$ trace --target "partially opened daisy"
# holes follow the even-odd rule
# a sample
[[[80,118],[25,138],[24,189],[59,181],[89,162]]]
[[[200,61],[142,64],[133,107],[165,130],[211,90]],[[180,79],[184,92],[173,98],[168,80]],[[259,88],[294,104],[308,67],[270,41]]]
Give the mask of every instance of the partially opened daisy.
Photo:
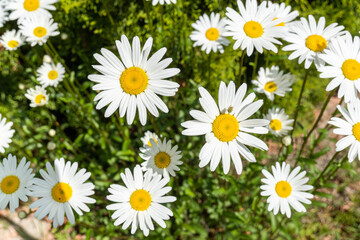
[[[30,192],[29,188],[33,185],[34,179],[33,169],[29,167],[31,163],[26,161],[24,156],[18,165],[16,156],[9,154],[7,158],[4,158],[2,163],[0,163],[0,209],[5,209],[9,205],[11,212],[14,212],[19,206],[19,200],[26,202],[28,201],[28,196],[30,196]]]
[[[0,40],[1,44],[6,48],[4,49],[11,50],[9,51],[15,50],[23,44],[23,40],[19,30],[17,33],[16,30],[7,30],[0,38]]]
[[[199,90],[201,97],[199,100],[201,105],[205,112],[194,110],[190,111],[190,115],[196,120],[187,121],[181,124],[185,129],[181,134],[190,136],[205,135],[206,142],[199,153],[200,162],[199,166],[203,167],[210,163],[210,170],[214,171],[222,159],[223,170],[226,175],[230,169],[230,160],[234,163],[236,171],[239,175],[242,171],[241,155],[250,162],[256,162],[255,157],[245,145],[258,148],[262,150],[268,150],[267,145],[260,139],[247,133],[268,134],[267,126],[270,120],[262,119],[247,119],[259,110],[263,103],[263,99],[253,102],[256,96],[253,92],[245,98],[247,88],[247,84],[242,84],[236,92],[235,89],[235,84],[231,81],[228,86],[223,82],[220,83],[218,105],[206,89],[200,86]]]
[[[265,117],[264,118],[269,120],[270,122],[268,127],[269,127],[270,132],[276,136],[282,136],[287,135],[288,131],[289,131],[293,129],[292,124],[294,120],[293,119],[289,119],[289,116],[285,113],[285,109],[275,108],[271,108],[273,109],[269,109],[267,114],[263,116]]]
[[[286,6],[286,4],[284,3],[278,4],[280,3],[273,3],[270,1],[268,1],[267,4],[268,4],[268,8],[273,9],[274,13],[275,11],[275,16],[274,20],[279,19],[282,21],[276,26],[285,27],[289,27],[294,19],[299,15],[299,12],[295,10],[296,11],[291,11],[291,6]],[[285,29],[288,30],[289,28]]]
[[[92,66],[101,73],[101,75],[95,74],[87,76],[89,79],[97,83],[92,89],[96,91],[100,91],[93,100],[98,102],[96,109],[100,109],[108,105],[105,113],[105,117],[109,117],[118,109],[121,118],[127,115],[127,123],[131,124],[134,120],[136,112],[138,111],[141,124],[145,126],[147,119],[147,110],[156,117],[159,117],[159,109],[167,114],[168,108],[158,95],[165,96],[174,96],[178,90],[179,84],[165,79],[173,77],[181,71],[177,68],[167,68],[173,60],[171,58],[161,59],[166,53],[166,48],[162,48],[155,53],[148,59],[152,45],[153,40],[149,37],[142,50],[140,44],[140,40],[137,36],[132,39],[132,48],[126,36],[122,34],[121,41],[116,41],[117,49],[120,55],[121,60],[114,54],[108,50],[103,48],[101,50],[102,55],[96,53],[94,57],[101,64]]]
[[[146,0],[148,1],[152,1],[152,5],[154,5],[154,6],[158,4],[164,5],[165,3],[168,4],[176,3],[176,0]]]
[[[0,1],[0,27],[3,27],[5,22],[8,20],[8,13],[5,9],[3,5],[2,5]]]
[[[144,137],[141,138],[141,140],[144,146],[149,145],[151,147],[152,145],[150,141],[151,139],[156,143],[158,143],[159,139],[159,138],[156,133],[150,132],[151,131],[146,131]]]
[[[328,46],[332,39],[337,36],[343,34],[342,29],[343,31],[344,27],[340,26],[336,23],[330,25],[325,28],[325,18],[323,17],[320,18],[318,24],[312,15],[308,15],[308,20],[302,16],[301,21],[299,21],[294,23],[290,29],[290,31],[284,39],[291,44],[284,47],[283,48],[284,51],[294,51],[290,54],[289,59],[291,60],[299,57],[298,62],[300,65],[305,60],[305,68],[308,69],[313,62],[317,68],[324,65],[324,61],[319,58],[319,54],[323,52]]]
[[[175,171],[179,171],[180,169],[178,166],[182,164],[183,162],[179,160],[182,158],[181,151],[178,151],[178,146],[176,145],[172,147],[171,145],[171,141],[166,141],[166,139],[160,140],[156,143],[153,139],[150,139],[151,145],[148,145],[144,148],[140,148],[141,153],[140,157],[146,161],[142,163],[142,168],[145,172],[151,170],[155,173],[163,175],[165,177],[175,176]]]
[[[33,187],[31,188],[32,192],[32,196],[40,198],[29,206],[32,209],[38,208],[37,209],[34,215],[36,218],[41,219],[47,216],[49,220],[53,220],[53,226],[56,227],[64,223],[64,215],[66,214],[67,219],[73,224],[75,223],[75,218],[73,210],[80,215],[83,215],[82,211],[89,212],[90,210],[86,204],[90,204],[95,203],[95,199],[88,197],[94,194],[94,184],[85,182],[90,176],[92,174],[84,169],[77,171],[78,167],[78,163],[76,162],[72,163],[61,158],[60,160],[56,159],[54,163],[54,169],[48,161],[46,165],[47,172],[41,169],[40,174],[43,179],[36,178]]]
[[[43,63],[43,65],[37,70],[38,80],[43,87],[52,86],[56,87],[58,84],[60,82],[64,79],[65,69],[62,64],[58,63],[56,65],[52,63]]]
[[[286,92],[292,91],[291,87],[295,81],[295,76],[290,73],[283,74],[285,73],[280,70],[278,66],[272,66],[269,70],[269,68],[264,69],[263,67],[260,68],[258,74],[258,80],[252,80],[252,82],[256,87],[254,90],[259,93],[263,93],[272,101],[274,100],[274,96],[277,95],[283,97]]]
[[[26,95],[25,93],[25,97],[29,99],[31,101],[30,106],[33,107],[43,106],[47,104],[48,102],[49,97],[46,91],[43,87],[39,86],[36,86],[34,90],[33,88],[28,89]]]
[[[112,184],[109,189],[110,195],[107,196],[107,199],[116,203],[106,206],[107,210],[115,210],[111,217],[115,220],[114,225],[117,226],[122,224],[122,229],[127,229],[131,224],[131,233],[134,234],[139,226],[145,236],[149,236],[149,230],[154,230],[153,220],[163,228],[166,228],[166,224],[164,220],[168,220],[173,214],[170,209],[162,205],[166,203],[174,202],[177,197],[169,196],[163,196],[171,190],[170,186],[164,187],[169,182],[170,178],[162,178],[162,176],[157,174],[156,175],[149,171],[144,174],[143,173],[140,166],[136,164],[133,175],[128,167],[125,170],[125,174],[121,172],[121,177],[125,185]]]
[[[276,15],[272,8],[267,8],[265,1],[261,3],[259,8],[256,0],[246,0],[246,8],[242,2],[243,1],[238,0],[237,4],[240,10],[240,14],[230,7],[226,8],[227,12],[226,15],[230,19],[226,21],[227,26],[225,27],[227,31],[224,35],[228,36],[232,36],[235,41],[233,48],[236,49],[240,48],[247,51],[247,55],[250,56],[255,48],[257,52],[263,53],[263,49],[271,50],[277,54],[278,48],[274,45],[282,43],[276,39],[282,36],[284,32],[284,28],[276,27],[281,23],[281,19],[275,19]]]
[[[206,14],[200,16],[198,20],[194,23],[192,25],[195,30],[190,35],[191,40],[195,42],[193,46],[201,46],[201,50],[206,52],[208,55],[211,51],[215,52],[219,51],[221,53],[225,52],[223,46],[229,45],[230,41],[224,37],[225,27],[225,18],[220,19],[220,14],[212,12],[210,17]]]
[[[294,170],[290,172],[290,165],[284,162],[280,165],[277,161],[276,167],[272,166],[272,174],[263,168],[262,172],[266,178],[260,179],[264,184],[260,187],[263,191],[261,193],[262,196],[268,196],[267,200],[268,206],[268,211],[273,211],[275,216],[280,210],[281,214],[286,214],[287,217],[290,218],[291,214],[290,206],[298,212],[306,212],[306,210],[302,203],[311,204],[311,202],[309,199],[313,198],[313,195],[305,191],[313,190],[313,186],[305,184],[309,181],[309,177],[305,177],[306,171],[300,172],[301,169],[298,165]]]
[[[12,137],[15,131],[16,130],[11,129],[11,127],[13,124],[13,122],[9,121],[10,122],[6,122],[6,118],[1,116],[1,113],[0,116],[0,152],[3,153],[5,152],[5,148],[8,148],[10,143],[12,142]]]
[[[57,0],[13,0],[15,1],[11,1],[6,5],[7,9],[11,11],[11,13],[9,17],[11,21],[12,20],[18,19],[18,23],[19,23],[25,19],[31,17],[38,15],[37,16],[41,15],[42,16],[46,16],[51,17],[50,11],[49,13],[48,10],[56,10],[56,8],[51,4],[53,4],[59,1]]]

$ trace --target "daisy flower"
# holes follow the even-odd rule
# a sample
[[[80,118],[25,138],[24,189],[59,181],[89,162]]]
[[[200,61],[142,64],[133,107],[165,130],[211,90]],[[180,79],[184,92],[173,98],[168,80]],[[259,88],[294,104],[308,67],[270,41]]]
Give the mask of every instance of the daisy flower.
[[[88,196],[95,194],[94,193],[94,185],[91,183],[84,183],[90,176],[92,174],[84,169],[82,169],[77,172],[78,167],[78,163],[72,163],[69,161],[65,162],[62,157],[60,160],[56,159],[54,163],[54,169],[48,161],[46,165],[47,172],[41,169],[40,174],[43,179],[36,178],[33,187],[31,188],[32,196],[40,198],[30,205],[30,209],[38,208],[34,214],[39,220],[47,216],[49,220],[53,220],[53,226],[56,227],[64,223],[64,214],[73,225],[75,222],[73,210],[80,215],[83,215],[82,211],[89,212],[90,210],[86,204],[92,204],[96,201]]]
[[[109,189],[110,195],[107,196],[107,199],[116,203],[107,206],[107,210],[116,210],[112,215],[112,219],[116,219],[114,223],[115,226],[122,224],[122,229],[127,229],[131,225],[131,233],[134,234],[139,226],[145,236],[148,236],[150,230],[154,230],[154,225],[152,220],[159,224],[162,228],[166,228],[166,224],[163,220],[168,220],[173,214],[171,210],[161,204],[166,203],[174,202],[177,197],[169,196],[163,196],[171,190],[171,187],[163,187],[169,182],[170,178],[164,178],[160,175],[156,175],[149,171],[144,174],[143,173],[140,166],[136,165],[133,175],[129,168],[125,169],[125,174],[121,172],[121,177],[125,185],[112,184]]]
[[[23,40],[21,36],[20,32],[16,32],[16,30],[8,30],[1,36],[0,41],[0,42],[5,48],[6,49],[12,51],[10,50],[15,50],[23,44]]]
[[[260,192],[262,196],[268,196],[267,203],[269,202],[268,211],[273,211],[275,216],[280,210],[281,214],[286,214],[287,217],[290,218],[291,214],[290,206],[294,208],[297,212],[306,212],[306,210],[302,203],[311,204],[310,200],[314,196],[306,191],[313,189],[313,186],[305,184],[309,181],[309,178],[305,177],[306,171],[299,173],[301,169],[298,165],[290,174],[290,165],[284,162],[280,165],[277,161],[276,167],[272,166],[272,174],[263,168],[262,173],[266,177],[260,180],[264,183],[260,188],[264,191]]]
[[[175,171],[179,171],[180,169],[178,166],[182,164],[183,162],[179,160],[182,158],[181,151],[177,151],[179,146],[175,145],[173,148],[171,145],[171,141],[166,142],[165,138],[162,142],[160,139],[157,143],[152,139],[150,139],[151,145],[146,145],[145,148],[140,148],[141,153],[140,157],[146,161],[142,163],[142,171],[147,171],[151,170],[155,173],[163,175],[165,177],[169,177],[169,173],[171,176],[175,176]]]
[[[8,13],[4,8],[1,3],[0,1],[0,27],[3,27],[5,22],[8,20]]]
[[[149,131],[145,132],[144,138],[143,136],[141,139],[141,140],[143,144],[143,146],[149,145],[151,147],[152,145],[150,141],[151,139],[157,144],[159,140],[159,138],[156,133],[153,133]]]
[[[277,4],[279,3],[273,3],[270,1],[268,1],[267,4],[268,4],[268,8],[273,9],[274,13],[275,11],[275,16],[274,20],[279,19],[282,21],[277,25],[275,26],[289,27],[294,19],[299,15],[299,12],[297,11],[296,10],[291,12],[291,6],[286,6],[285,3]]]
[[[242,50],[247,49],[247,55],[249,56],[253,53],[254,47],[258,52],[263,53],[263,48],[277,53],[278,49],[274,44],[281,44],[281,42],[276,39],[282,36],[285,29],[275,26],[281,23],[281,19],[275,19],[276,15],[272,8],[267,8],[265,0],[258,8],[256,0],[246,0],[246,8],[240,0],[238,0],[237,4],[240,10],[240,14],[230,7],[226,8],[227,12],[226,14],[229,19],[225,22],[227,23],[225,36],[232,36],[235,41],[233,48],[237,50],[240,46]]]
[[[43,106],[47,104],[48,103],[48,99],[49,97],[44,88],[40,86],[36,86],[34,90],[33,88],[28,89],[26,95],[25,93],[25,97],[29,99],[31,101],[30,106],[33,107]]]
[[[28,18],[21,22],[20,26],[19,26],[21,33],[25,36],[27,41],[32,45],[30,46],[35,46],[36,44],[41,45],[43,45],[47,41],[49,37],[59,35],[58,28],[58,24],[53,22],[55,21],[50,17],[46,15],[36,15],[36,16]]]
[[[152,3],[153,6],[157,5],[158,3],[162,5],[166,4],[165,3],[167,4],[176,3],[176,0],[152,0]],[[151,0],[147,0],[147,1],[151,1]]]
[[[89,75],[88,79],[97,83],[92,89],[101,92],[96,95],[94,101],[99,101],[95,109],[100,109],[109,104],[105,113],[105,117],[110,117],[118,108],[120,117],[127,115],[127,123],[131,124],[134,120],[137,109],[138,111],[141,124],[145,126],[147,119],[147,110],[156,117],[159,117],[159,109],[167,114],[168,108],[158,95],[167,96],[174,96],[178,90],[179,84],[164,79],[171,78],[181,71],[177,68],[167,68],[173,59],[169,58],[160,61],[166,52],[166,48],[160,49],[148,59],[153,40],[149,37],[141,51],[140,40],[137,36],[132,39],[132,48],[126,36],[122,34],[121,41],[116,41],[116,45],[121,58],[121,62],[116,55],[106,49],[101,49],[102,55],[96,53],[94,57],[101,64],[92,66],[103,75]]]
[[[31,162],[27,162],[24,156],[18,166],[16,156],[9,154],[7,158],[4,158],[2,163],[0,163],[0,209],[5,209],[9,204],[11,213],[15,211],[15,209],[19,207],[19,200],[26,202],[28,201],[28,197],[31,193],[29,189],[32,185],[34,181],[34,174],[32,173],[33,169],[29,167]]]
[[[258,74],[258,80],[252,80],[252,83],[257,87],[253,90],[259,93],[263,93],[272,101],[274,100],[274,96],[277,95],[283,97],[286,92],[292,91],[291,87],[295,81],[295,76],[290,73],[283,74],[285,73],[280,70],[278,66],[272,66],[269,70],[269,68],[264,69],[263,67],[260,68]]]
[[[334,38],[331,43],[328,49],[324,49],[324,54],[320,55],[321,59],[322,59],[329,65],[318,68],[321,78],[333,78],[331,82],[327,85],[326,91],[331,91],[339,86],[338,95],[339,98],[343,97],[346,103],[350,102],[354,102],[357,98],[358,92],[360,92],[360,38],[356,35],[353,40],[352,37],[348,32],[345,36]]]
[[[276,136],[282,136],[287,135],[288,131],[292,130],[294,128],[290,125],[292,124],[294,120],[292,119],[288,120],[289,116],[286,114],[284,109],[274,108],[268,110],[268,114],[264,115],[264,118],[269,120],[270,121],[269,128],[270,132]]]
[[[225,46],[229,45],[230,41],[224,37],[225,27],[225,18],[220,19],[220,14],[218,13],[216,14],[212,12],[210,17],[206,14],[200,17],[196,22],[191,25],[195,29],[190,36],[190,39],[195,42],[193,46],[201,46],[201,50],[206,52],[208,55],[211,51],[216,52],[219,50],[220,54],[224,52],[223,45]]]
[[[65,68],[59,63],[55,65],[56,64],[48,63],[43,63],[43,64],[37,71],[38,79],[41,85],[45,88],[48,86],[52,86],[56,87],[60,81],[61,82],[63,80],[65,72]]]
[[[8,148],[10,143],[12,142],[12,139],[11,139],[15,131],[16,130],[11,129],[11,127],[13,124],[13,122],[6,122],[6,118],[2,118],[1,113],[0,115],[0,152],[3,153],[5,152],[5,148]]]
[[[199,166],[202,167],[210,163],[210,170],[214,171],[217,167],[221,159],[222,160],[224,173],[227,174],[230,169],[230,158],[234,164],[237,174],[242,173],[242,167],[241,156],[251,162],[256,162],[255,157],[245,145],[258,148],[262,150],[268,150],[267,146],[262,140],[247,133],[267,134],[269,130],[265,127],[269,124],[269,121],[264,119],[247,119],[252,115],[263,105],[263,99],[253,102],[256,96],[253,92],[244,99],[247,89],[247,85],[243,83],[235,93],[235,84],[231,81],[227,87],[224,82],[220,83],[218,102],[218,106],[213,98],[206,89],[200,86],[199,90],[201,97],[199,100],[201,105],[205,112],[194,110],[190,111],[190,115],[196,120],[187,121],[181,124],[185,129],[181,134],[190,136],[205,135],[206,142],[199,153],[200,162]]]
[[[318,24],[316,23],[315,19],[312,15],[308,15],[309,23],[306,18],[302,17],[300,21],[295,22],[290,29],[290,31],[284,39],[291,44],[284,47],[283,48],[284,51],[294,51],[290,54],[289,59],[292,60],[299,57],[298,62],[300,65],[305,60],[305,68],[308,69],[314,61],[316,68],[324,65],[324,61],[319,58],[319,54],[323,52],[328,46],[332,39],[337,36],[343,34],[342,29],[343,31],[344,27],[340,26],[336,23],[330,25],[325,28],[325,18],[323,17],[320,18]]]
[[[10,20],[14,20],[18,19],[18,23],[22,22],[25,19],[36,16],[46,16],[51,17],[51,14],[47,11],[50,10],[56,10],[56,8],[51,4],[53,4],[59,1],[57,0],[16,0],[12,1],[9,1],[9,2],[6,7],[7,9],[11,11],[11,13],[9,16]]]

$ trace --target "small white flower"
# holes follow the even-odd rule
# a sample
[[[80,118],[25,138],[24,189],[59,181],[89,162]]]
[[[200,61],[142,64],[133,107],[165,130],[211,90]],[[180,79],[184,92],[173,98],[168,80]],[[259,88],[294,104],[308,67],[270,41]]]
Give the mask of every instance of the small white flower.
[[[141,140],[143,144],[143,146],[149,145],[150,147],[152,146],[150,140],[153,139],[155,143],[158,143],[159,139],[159,138],[156,133],[153,133],[149,131],[146,131],[144,137],[141,138]]]
[[[54,137],[56,134],[56,130],[52,129],[50,129],[48,133],[50,135],[48,136]]]
[[[6,48],[4,49],[11,50],[9,51],[15,50],[22,45],[24,41],[19,30],[17,33],[16,30],[8,30],[1,36],[0,40],[1,44]]]
[[[52,150],[56,149],[56,143],[52,142],[48,142],[47,147],[47,149],[50,151],[54,151]]]
[[[63,80],[65,72],[65,69],[62,64],[58,63],[56,65],[51,63],[43,63],[43,64],[37,71],[38,80],[43,87],[45,88],[48,86],[52,86],[57,87],[58,84]]]
[[[295,121],[292,119],[287,119],[290,117],[285,113],[285,109],[273,108],[268,110],[268,114],[264,115],[264,118],[269,120],[270,122],[268,127],[269,127],[270,132],[276,136],[283,136],[287,134],[289,133],[287,132],[291,130],[294,128],[290,125]]]
[[[13,122],[9,121],[10,122],[6,122],[6,118],[2,118],[1,113],[0,115],[0,152],[3,153],[5,152],[5,148],[8,148],[10,143],[12,142],[12,139],[11,139],[15,131],[16,130],[11,129],[11,127],[13,124]]]
[[[297,12],[296,10],[291,12],[291,6],[286,6],[286,4],[284,3],[278,4],[280,3],[273,3],[270,1],[268,1],[267,4],[268,4],[268,8],[273,9],[271,10],[275,12],[275,16],[274,20],[280,19],[281,21],[282,22],[275,26],[281,27],[285,27],[286,29],[285,35],[288,31],[290,26],[291,26],[292,22],[299,14],[298,10]]]
[[[8,13],[2,5],[0,1],[0,28],[4,26],[4,24],[8,19]]]
[[[30,106],[33,107],[43,106],[47,104],[48,103],[48,99],[49,97],[44,88],[40,86],[36,86],[34,90],[33,88],[28,89],[26,95],[25,93],[25,97],[29,99],[31,101]]]
[[[15,0],[13,1],[9,1],[9,2],[6,6],[7,9],[11,11],[10,16],[9,15],[10,20],[14,20],[18,19],[18,23],[19,23],[26,19],[30,17],[37,16],[46,16],[51,17],[50,11],[49,13],[48,10],[56,10],[56,8],[51,4],[53,4],[59,1],[57,0]]]
[[[148,1],[152,1],[152,5],[154,6],[158,4],[164,5],[165,3],[168,4],[176,3],[176,0],[146,0]]]

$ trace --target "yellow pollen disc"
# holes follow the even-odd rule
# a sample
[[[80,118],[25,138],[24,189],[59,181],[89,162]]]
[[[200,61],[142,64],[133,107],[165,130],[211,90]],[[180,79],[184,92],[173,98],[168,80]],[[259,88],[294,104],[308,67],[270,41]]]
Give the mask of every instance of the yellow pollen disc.
[[[209,28],[206,32],[206,34],[205,35],[208,40],[213,41],[217,40],[219,37],[219,32],[217,28]]]
[[[48,74],[48,78],[51,80],[55,80],[58,76],[58,74],[55,70],[51,70]]]
[[[51,192],[52,194],[52,198],[56,201],[62,203],[69,201],[72,196],[72,189],[70,185],[66,183],[62,182],[59,182],[53,187]]]
[[[33,32],[35,36],[40,38],[46,35],[47,31],[46,28],[42,27],[36,27]]]
[[[284,198],[286,198],[290,196],[292,189],[290,184],[286,181],[280,181],[276,184],[275,189],[275,190],[279,197]]]
[[[152,147],[151,141],[149,140],[147,144],[148,146]],[[152,138],[152,141],[153,139],[156,144],[158,143],[156,139],[154,138]]]
[[[10,48],[14,48],[18,46],[19,45],[18,41],[14,40],[10,40],[8,43],[8,45]]]
[[[359,141],[360,141],[360,122],[356,123],[353,127],[352,131],[355,138]]]
[[[171,161],[170,157],[167,153],[163,152],[159,152],[154,158],[155,165],[159,168],[165,168],[169,165]]]
[[[20,181],[18,177],[13,175],[9,175],[9,176],[4,177],[2,181],[1,182],[1,191],[6,194],[11,194],[17,191],[20,185]]]
[[[38,0],[25,0],[23,4],[25,10],[30,11],[34,11],[38,9],[40,5],[40,1]]]
[[[251,38],[258,38],[262,36],[264,31],[262,25],[259,23],[255,21],[249,21],[247,22],[246,22],[243,28],[246,35]]]
[[[216,138],[223,142],[227,142],[231,141],[236,138],[239,132],[239,124],[237,120],[233,115],[227,114],[222,114],[218,116],[217,116],[215,120],[213,121],[212,126],[212,130]]]
[[[141,189],[134,191],[130,197],[130,204],[133,209],[137,211],[144,211],[148,209],[151,204],[152,201],[150,193],[148,191]]]
[[[36,104],[40,104],[44,99],[45,102],[46,99],[44,95],[40,94],[35,97],[35,102]]]
[[[282,126],[281,120],[280,122],[278,119],[274,119],[272,120],[271,120],[270,124],[270,128],[274,130],[274,131],[278,131],[281,130]]]
[[[272,92],[276,91],[277,87],[276,83],[272,82],[274,81],[270,81],[266,83],[264,89],[268,92],[272,93]]]
[[[341,68],[343,73],[346,78],[352,81],[356,80],[360,78],[360,63],[357,61],[353,59],[349,59],[345,61],[344,62]]]
[[[274,26],[285,26],[285,24],[286,23],[282,22],[276,25]],[[279,18],[274,18],[273,21],[278,19]]]
[[[324,50],[327,46],[327,42],[324,37],[314,34],[316,35],[311,35],[307,38],[305,43],[306,45],[306,47],[315,52],[319,52]]]
[[[136,95],[142,93],[147,88],[148,84],[148,77],[144,70],[138,67],[131,67],[127,69],[121,74],[120,81],[121,86],[124,91],[125,92],[132,95]]]

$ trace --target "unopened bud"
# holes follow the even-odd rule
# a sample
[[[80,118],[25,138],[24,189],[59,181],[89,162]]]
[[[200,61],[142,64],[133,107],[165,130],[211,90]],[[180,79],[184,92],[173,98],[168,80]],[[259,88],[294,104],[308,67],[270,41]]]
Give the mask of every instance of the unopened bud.
[[[287,146],[291,145],[292,141],[292,140],[291,136],[286,136],[282,138],[282,143],[286,146]]]

